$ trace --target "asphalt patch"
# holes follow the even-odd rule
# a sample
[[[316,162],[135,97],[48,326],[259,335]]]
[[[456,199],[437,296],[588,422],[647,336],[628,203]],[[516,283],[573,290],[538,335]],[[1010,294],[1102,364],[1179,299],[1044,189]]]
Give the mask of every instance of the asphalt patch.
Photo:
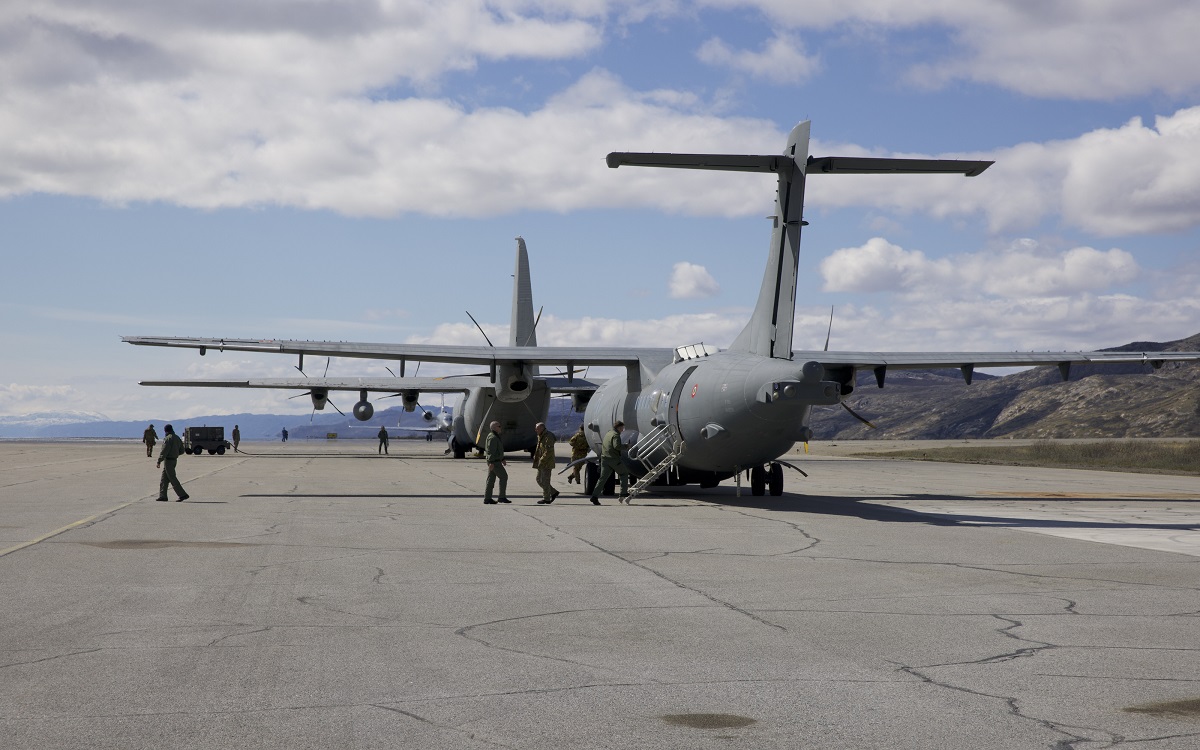
[[[697,729],[720,729],[742,727],[756,723],[756,720],[748,717],[730,714],[710,713],[690,713],[682,714],[665,715],[661,717],[666,723]]]
[[[161,549],[171,547],[200,548],[223,548],[247,546],[257,546],[259,545],[231,542],[204,542],[173,540],[126,539],[103,542],[81,542],[81,544],[107,549],[133,550],[146,549]]]
[[[1200,698],[1194,698],[1179,701],[1161,702],[1135,706],[1123,710],[1127,712],[1149,714],[1163,717],[1182,718],[1191,718],[1200,717]]]

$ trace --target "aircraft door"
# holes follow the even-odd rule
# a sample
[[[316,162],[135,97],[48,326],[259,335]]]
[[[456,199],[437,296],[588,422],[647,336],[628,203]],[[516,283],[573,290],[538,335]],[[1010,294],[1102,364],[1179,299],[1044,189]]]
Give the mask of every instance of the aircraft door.
[[[684,389],[690,376],[696,370],[696,364],[685,370],[671,390],[669,401],[661,398],[657,416],[659,424],[668,423],[679,429],[679,403]],[[661,401],[668,401],[665,405]]]

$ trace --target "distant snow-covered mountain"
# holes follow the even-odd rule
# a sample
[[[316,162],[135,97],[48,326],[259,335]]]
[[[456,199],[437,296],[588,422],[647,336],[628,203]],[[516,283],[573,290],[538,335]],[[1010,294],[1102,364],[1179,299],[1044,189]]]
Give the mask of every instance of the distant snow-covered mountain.
[[[41,412],[23,415],[9,416],[0,416],[0,427],[38,429],[50,426],[108,421],[108,417],[99,413],[79,411],[58,411],[54,412]]]

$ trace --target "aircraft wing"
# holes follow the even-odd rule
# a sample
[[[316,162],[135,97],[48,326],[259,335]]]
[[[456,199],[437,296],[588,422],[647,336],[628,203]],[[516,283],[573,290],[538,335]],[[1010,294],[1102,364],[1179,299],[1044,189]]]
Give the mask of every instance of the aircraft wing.
[[[490,366],[511,363],[522,363],[530,365],[605,366],[635,367],[641,362],[667,364],[671,362],[674,350],[666,348],[588,347],[510,347],[367,343],[316,341],[201,338],[140,336],[123,336],[122,341],[135,345],[198,349],[203,356],[208,350],[295,354],[302,355],[419,361]]]
[[[793,361],[800,362],[817,361],[827,369],[851,368],[873,370],[882,388],[883,374],[889,369],[924,369],[957,368],[963,371],[965,379],[970,383],[970,374],[976,368],[999,367],[1023,367],[1057,365],[1065,380],[1072,364],[1147,364],[1157,369],[1167,362],[1183,362],[1200,361],[1200,352],[1150,351],[1032,352],[847,352],[825,351],[792,351]]]
[[[411,377],[399,378],[332,378],[324,377],[272,378],[237,380],[179,380],[141,381],[139,385],[152,386],[283,389],[310,390],[315,388],[333,391],[360,391],[398,393],[409,390],[427,393],[453,393],[464,392],[475,387],[488,387],[493,385],[487,376],[449,376],[422,378]]]
[[[358,391],[399,393],[403,391],[419,391],[423,393],[461,393],[473,388],[493,387],[493,383],[488,376],[469,375],[455,376],[438,377],[340,378],[319,377],[271,378],[236,380],[154,380],[140,381],[140,386],[241,388],[310,390],[316,388],[331,391]],[[600,383],[578,377],[569,380],[565,377],[540,377],[553,393],[570,393],[594,391]]]

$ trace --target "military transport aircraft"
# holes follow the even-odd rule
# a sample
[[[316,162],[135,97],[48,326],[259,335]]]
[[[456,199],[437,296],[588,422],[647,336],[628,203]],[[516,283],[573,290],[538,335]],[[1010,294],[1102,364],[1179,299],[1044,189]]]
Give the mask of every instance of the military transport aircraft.
[[[581,411],[598,384],[579,377],[540,376],[536,366],[502,371],[498,380],[488,375],[428,377],[405,377],[405,363],[410,360],[423,361],[423,356],[375,356],[357,348],[334,356],[400,359],[400,376],[389,378],[340,378],[318,377],[216,380],[142,381],[142,385],[176,387],[215,387],[302,390],[311,397],[314,410],[325,410],[331,391],[359,391],[359,401],[353,405],[352,414],[360,421],[370,420],[375,412],[367,394],[379,391],[400,397],[406,413],[420,408],[430,430],[448,432],[448,445],[456,458],[463,458],[469,449],[481,446],[491,421],[500,421],[502,442],[506,451],[532,450],[536,445],[535,425],[547,418],[551,396],[555,393],[570,394],[577,411]],[[536,347],[536,330],[527,247],[524,239],[518,236],[509,348]],[[420,406],[420,393],[459,393],[463,396],[451,421],[445,409],[438,415]],[[262,351],[261,347],[280,342],[258,341],[255,347],[228,345],[199,346],[202,355],[210,348],[219,350]],[[427,361],[455,362],[468,360],[430,356]],[[301,347],[298,368],[303,375],[303,354],[316,351]],[[408,350],[444,349],[437,347],[408,346]],[[124,338],[132,343],[146,343],[133,336]]]
[[[778,155],[718,155],[615,152],[606,157],[609,167],[643,166],[775,173],[778,185],[773,228],[763,280],[755,308],[745,328],[724,351],[700,343],[674,349],[567,347],[514,347],[424,346],[291,341],[125,337],[125,342],[140,345],[226,350],[421,360],[481,364],[489,367],[491,384],[500,400],[518,400],[527,395],[538,365],[565,365],[569,382],[578,367],[592,365],[624,366],[626,375],[608,380],[591,396],[585,411],[586,434],[593,449],[598,450],[603,436],[618,419],[626,424],[625,438],[630,444],[627,463],[640,478],[630,490],[633,495],[652,482],[711,486],[749,470],[752,494],[782,495],[785,464],[780,458],[797,442],[810,440],[809,416],[813,405],[836,405],[854,389],[856,370],[871,369],[880,388],[889,370],[958,367],[969,384],[975,367],[1057,365],[1065,380],[1072,364],[1145,363],[1158,367],[1168,361],[1200,361],[1200,352],[865,352],[791,351],[804,194],[808,177],[843,174],[894,173],[977,176],[993,163],[989,161],[809,156],[810,122],[804,121],[791,130],[784,152]],[[596,470],[590,465],[585,489],[594,488]]]

